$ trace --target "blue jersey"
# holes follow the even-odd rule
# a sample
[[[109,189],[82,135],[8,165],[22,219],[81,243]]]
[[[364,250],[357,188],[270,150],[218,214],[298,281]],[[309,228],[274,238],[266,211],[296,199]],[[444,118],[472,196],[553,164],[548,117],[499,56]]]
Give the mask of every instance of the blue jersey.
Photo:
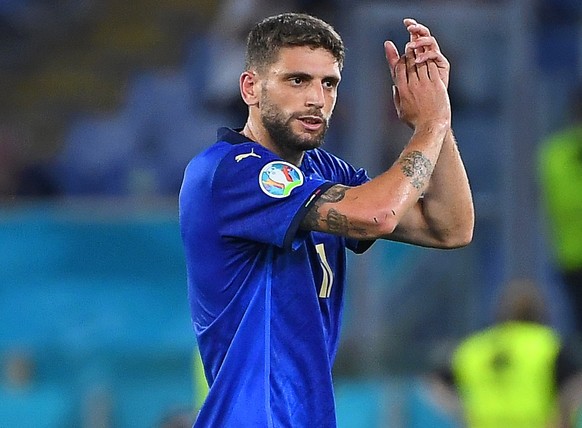
[[[193,159],[187,167],[180,195],[180,221],[186,256],[189,298],[193,323],[210,390],[195,425],[201,427],[316,427],[336,427],[334,398],[332,384],[332,367],[337,349],[343,303],[346,263],[345,248],[361,252],[370,244],[329,234],[300,230],[299,225],[309,208],[326,189],[337,183],[352,186],[362,184],[370,179],[364,170],[357,170],[342,160],[320,149],[306,151],[300,168],[284,161],[261,145],[228,128],[221,128],[216,143]]]

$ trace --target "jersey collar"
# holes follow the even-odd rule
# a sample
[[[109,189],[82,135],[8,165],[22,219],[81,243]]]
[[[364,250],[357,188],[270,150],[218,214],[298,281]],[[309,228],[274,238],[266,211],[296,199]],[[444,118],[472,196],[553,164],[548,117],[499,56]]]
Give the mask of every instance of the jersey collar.
[[[217,132],[217,141],[223,141],[232,144],[237,144],[251,142],[254,140],[251,140],[238,131],[242,131],[242,128],[237,129],[233,129],[226,127],[220,127]]]
[[[243,143],[252,142],[256,143],[256,141],[250,139],[241,133],[240,132],[244,128],[237,128],[233,129],[226,127],[220,127],[217,132],[217,141],[221,141],[226,142],[230,144],[239,144]],[[308,175],[313,171],[312,161],[310,155],[311,150],[306,150],[304,154],[300,168],[302,171]]]

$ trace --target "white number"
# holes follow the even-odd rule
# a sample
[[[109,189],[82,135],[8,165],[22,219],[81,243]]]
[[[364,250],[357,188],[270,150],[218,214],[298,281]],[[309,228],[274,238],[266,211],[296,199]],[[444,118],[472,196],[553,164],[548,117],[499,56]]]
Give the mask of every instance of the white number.
[[[316,244],[316,250],[319,257],[320,264],[322,269],[323,276],[320,290],[319,295],[320,298],[330,298],[331,289],[333,284],[333,272],[327,260],[327,259],[323,242],[319,244]]]

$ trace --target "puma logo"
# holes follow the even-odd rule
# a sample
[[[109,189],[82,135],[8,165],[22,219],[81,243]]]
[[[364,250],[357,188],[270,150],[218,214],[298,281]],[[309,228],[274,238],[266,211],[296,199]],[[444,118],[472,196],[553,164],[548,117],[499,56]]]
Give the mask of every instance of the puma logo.
[[[254,147],[253,149],[252,147],[251,152],[237,155],[236,157],[235,155],[235,160],[237,163],[246,158],[251,157],[261,158],[261,156],[255,153],[254,152]]]

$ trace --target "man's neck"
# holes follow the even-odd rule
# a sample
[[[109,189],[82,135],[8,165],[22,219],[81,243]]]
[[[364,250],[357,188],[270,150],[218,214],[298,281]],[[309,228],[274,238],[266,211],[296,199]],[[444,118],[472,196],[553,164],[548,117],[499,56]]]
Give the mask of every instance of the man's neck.
[[[268,134],[266,130],[262,129],[262,131],[255,128],[249,119],[240,133],[251,140],[260,144],[279,156],[284,160],[300,167],[304,155],[304,151],[298,152],[294,151],[288,152],[273,143],[271,138]]]

